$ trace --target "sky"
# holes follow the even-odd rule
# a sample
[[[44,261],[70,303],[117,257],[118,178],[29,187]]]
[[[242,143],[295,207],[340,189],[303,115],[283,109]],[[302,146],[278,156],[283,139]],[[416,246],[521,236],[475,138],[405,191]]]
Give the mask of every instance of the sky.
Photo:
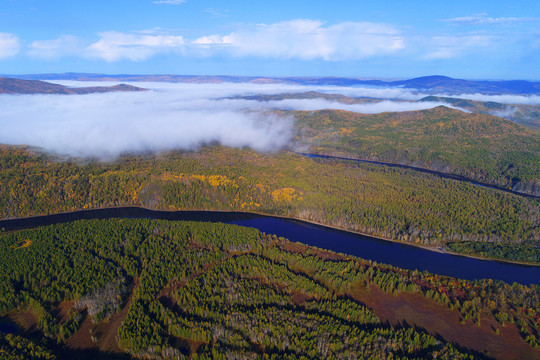
[[[423,0],[339,1],[296,0],[285,1],[123,0],[0,0],[0,74],[25,74],[79,72],[117,74],[247,75],[252,76],[336,76],[394,79],[438,74],[465,79],[513,79],[540,80],[540,1],[522,0],[489,0],[429,2]]]

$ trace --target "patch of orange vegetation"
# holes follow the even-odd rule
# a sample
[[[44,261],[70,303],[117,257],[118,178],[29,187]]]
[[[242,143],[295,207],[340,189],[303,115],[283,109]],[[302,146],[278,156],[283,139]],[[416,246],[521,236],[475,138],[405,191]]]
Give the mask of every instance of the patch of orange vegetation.
[[[242,209],[251,207],[256,206],[254,207],[258,207],[262,206],[258,203],[252,201],[248,202],[245,202],[245,201],[240,205]]]
[[[20,249],[29,247],[31,245],[32,241],[28,239],[27,239],[23,241],[25,242],[17,246],[11,246],[12,249]]]
[[[183,174],[175,174],[165,173],[161,175],[161,177],[162,179],[168,181],[174,181],[181,180],[185,177],[184,176]]]
[[[234,181],[227,178],[227,176],[219,175],[210,175],[208,178],[208,182],[209,182],[211,186],[215,187],[220,186],[232,185],[237,187],[237,186]]]
[[[222,186],[231,186],[238,187],[235,181],[230,179],[226,176],[222,175],[202,175],[196,174],[190,175],[186,175],[182,173],[176,174],[165,173],[161,175],[161,179],[168,181],[191,180],[195,179],[201,182],[208,182],[211,186],[215,187]],[[248,180],[244,177],[238,177],[244,181]]]
[[[295,189],[286,187],[288,188],[277,189],[272,192],[272,195],[274,202],[279,203],[279,202],[290,203],[294,200],[303,200],[298,198],[301,194],[297,194],[295,193]]]
[[[202,182],[206,181],[207,177],[204,175],[191,175],[191,177],[198,180]]]
[[[352,134],[353,130],[354,129],[344,128],[340,128],[340,135],[342,135],[343,136]]]

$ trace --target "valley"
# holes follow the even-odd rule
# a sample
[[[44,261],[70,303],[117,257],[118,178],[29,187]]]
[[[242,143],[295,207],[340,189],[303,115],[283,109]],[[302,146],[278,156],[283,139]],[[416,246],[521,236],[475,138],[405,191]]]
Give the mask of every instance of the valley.
[[[143,96],[106,98],[104,93],[95,104],[111,100],[121,108],[137,107],[151,100],[169,108],[159,110],[174,125],[177,120],[164,114],[183,114],[185,124],[209,113],[191,108],[206,104],[217,106],[217,120],[206,125],[212,135],[184,148],[157,148],[152,138],[140,152],[112,146],[110,152],[75,153],[68,145],[63,152],[29,144],[0,145],[0,262],[2,270],[0,309],[0,351],[10,358],[60,359],[205,358],[264,358],[275,359],[362,358],[525,359],[538,357],[540,233],[540,134],[531,119],[520,124],[491,114],[492,109],[504,111],[507,105],[436,96],[413,100],[344,95],[316,90],[255,87],[240,91],[232,85],[159,85],[148,83],[129,87]],[[120,90],[125,86],[69,86],[21,81],[18,92],[47,93],[61,105],[60,96],[83,102],[87,93]],[[138,134],[131,129],[149,129],[145,116],[153,106],[146,104],[142,115],[134,115],[125,126],[126,131],[110,138],[122,145]],[[98,134],[118,120],[91,109],[87,119],[100,118],[89,133]],[[248,137],[225,147],[219,139],[232,136],[230,128]],[[185,100],[186,91],[213,95]],[[523,105],[523,116],[534,118],[534,108]],[[258,140],[271,144],[262,150],[252,145]],[[39,118],[39,101],[32,112]]]

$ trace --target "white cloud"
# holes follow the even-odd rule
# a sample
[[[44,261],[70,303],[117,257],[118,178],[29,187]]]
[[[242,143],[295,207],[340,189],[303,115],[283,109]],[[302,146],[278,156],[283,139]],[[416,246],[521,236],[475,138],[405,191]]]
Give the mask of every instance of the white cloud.
[[[321,21],[300,19],[271,24],[242,25],[239,29],[228,34],[211,34],[188,40],[178,35],[172,35],[162,31],[158,33],[154,30],[125,33],[113,31],[99,33],[100,39],[90,44],[83,44],[83,40],[71,35],[65,35],[56,39],[35,41],[30,46],[29,54],[36,57],[52,59],[72,55],[89,58],[97,58],[112,62],[123,60],[142,61],[159,54],[174,53],[188,57],[213,56],[251,57],[285,59],[338,61],[343,60],[357,60],[375,56],[395,53],[405,48],[405,40],[398,30],[388,25],[368,22],[347,22],[326,26]]]
[[[15,144],[27,144],[40,147],[51,152],[76,156],[95,156],[105,159],[113,158],[125,152],[160,151],[175,149],[191,150],[205,144],[214,142],[233,147],[249,147],[261,151],[272,151],[284,146],[292,139],[292,127],[290,118],[279,118],[274,115],[248,111],[237,104],[212,99],[211,95],[224,93],[209,87],[194,94],[189,86],[166,86],[156,91],[129,93],[112,93],[75,96],[53,95],[0,95],[0,108],[4,109],[0,115],[0,143]]]
[[[164,4],[179,5],[186,2],[186,0],[160,0],[158,1],[153,1],[154,4]]]
[[[249,147],[261,151],[273,151],[289,145],[293,137],[292,118],[272,116],[271,109],[300,110],[339,109],[367,113],[426,109],[440,105],[440,103],[420,103],[385,101],[374,104],[348,105],[321,99],[291,100],[265,102],[227,98],[235,95],[276,94],[287,92],[303,92],[319,88],[336,94],[338,87],[310,87],[276,84],[267,85],[222,83],[216,84],[132,83],[153,90],[146,92],[116,93],[81,95],[0,95],[0,106],[3,110],[0,114],[0,143],[15,144],[26,144],[40,147],[51,152],[76,156],[94,156],[109,159],[126,152],[161,151],[173,149],[193,150],[204,144],[215,142],[232,147]],[[84,86],[102,85],[104,83],[61,81],[62,84]]]
[[[130,82],[131,85],[159,91],[182,91],[182,97],[203,98],[219,99],[239,95],[254,95],[258,94],[269,95],[288,93],[300,93],[309,91],[313,91],[328,94],[339,94],[351,97],[366,97],[380,99],[407,100],[419,100],[428,94],[416,93],[409,89],[394,87],[374,87],[322,85],[304,85],[277,83],[264,84],[252,83],[203,83],[199,84],[193,83],[144,82]],[[104,81],[74,81],[64,80],[50,81],[49,81],[71,87],[98,86],[104,86]],[[109,85],[114,83],[105,82]]]
[[[485,35],[457,35],[455,36],[436,36],[431,39],[431,43],[429,47],[432,51],[425,55],[425,59],[445,59],[460,56],[470,51],[475,51],[482,47],[487,47],[492,44],[492,37]]]
[[[203,45],[229,45],[233,44],[232,39],[231,40],[229,36],[209,35],[211,36],[204,36],[197,39],[192,42],[192,44]]]
[[[278,101],[270,101],[266,103],[269,107],[284,110],[301,110],[312,111],[329,109],[350,111],[365,114],[374,114],[386,112],[395,112],[412,111],[428,109],[443,105],[447,107],[456,108],[443,102],[419,102],[395,101],[385,100],[373,103],[359,104],[346,104],[334,101],[330,101],[322,99],[289,99]]]
[[[225,10],[213,8],[208,8],[204,11],[214,16],[219,17],[227,17],[228,15],[228,9],[223,9]]]
[[[30,49],[28,53],[32,56],[45,59],[55,59],[69,55],[79,55],[84,47],[80,39],[74,36],[69,35],[65,35],[56,39],[37,41],[32,42],[29,47]]]
[[[195,40],[192,44],[217,45],[226,45],[226,49],[234,56],[249,56],[307,60],[320,59],[328,61],[341,60],[353,60],[362,59],[373,56],[397,52],[405,47],[404,39],[397,30],[389,25],[365,22],[346,22],[324,27],[321,21],[299,19],[272,24],[262,24],[235,31],[227,35],[217,35],[205,36]]]
[[[478,15],[459,17],[448,19],[442,20],[442,21],[454,24],[475,25],[485,25],[508,24],[516,24],[528,22],[536,22],[540,21],[540,18],[536,17],[499,17],[497,18],[489,17],[485,14],[478,14]]]
[[[11,57],[15,55],[19,52],[20,46],[18,37],[12,34],[8,33],[0,33],[0,59],[5,58]]]
[[[536,95],[504,95],[506,94],[498,95],[472,94],[448,95],[443,94],[439,96],[441,96],[474,100],[486,102],[496,102],[504,104],[511,104],[534,105],[540,105],[540,96]]]
[[[145,60],[157,54],[181,50],[184,43],[183,36],[134,34],[115,32],[105,32],[100,34],[101,38],[100,40],[90,45],[86,50],[88,56],[101,58],[107,61],[112,62],[124,59],[135,61],[140,61]]]

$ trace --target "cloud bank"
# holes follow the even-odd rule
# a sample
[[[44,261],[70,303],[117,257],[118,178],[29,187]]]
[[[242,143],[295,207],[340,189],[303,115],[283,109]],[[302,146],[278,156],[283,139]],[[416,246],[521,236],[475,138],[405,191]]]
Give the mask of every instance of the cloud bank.
[[[250,147],[259,151],[271,151],[287,145],[293,134],[290,119],[239,110],[213,100],[201,98],[195,101],[192,96],[184,100],[176,90],[159,92],[94,94],[79,96],[42,95],[0,96],[0,106],[3,110],[0,116],[0,143],[15,144],[26,144],[40,147],[48,151],[65,155],[111,159],[123,153],[156,152],[174,149],[193,150],[204,144],[216,142],[231,147]]]
[[[307,60],[320,59],[328,61],[349,60],[357,60],[377,55],[393,53],[404,48],[404,39],[395,28],[384,24],[365,22],[345,22],[334,25],[326,26],[320,21],[299,19],[271,24],[259,24],[251,28],[241,29],[224,36],[216,35],[206,36],[196,39],[193,43],[207,48],[221,46],[221,50],[228,52],[235,56],[249,56]]]
[[[536,95],[507,95],[503,94],[499,95],[472,94],[450,95],[446,95],[442,94],[441,96],[473,100],[485,102],[495,102],[505,104],[535,105],[540,105],[540,96]]]
[[[34,41],[30,44],[28,52],[30,56],[45,59],[55,59],[65,56],[76,56],[87,59],[111,62],[126,61],[145,61],[154,56],[170,54],[185,58],[206,58],[211,57],[235,59],[242,58],[307,61],[358,61],[379,57],[413,57],[417,60],[439,61],[482,54],[495,54],[501,51],[508,51],[509,46],[520,46],[533,52],[538,46],[533,33],[526,31],[516,33],[467,31],[458,33],[454,32],[415,33],[406,28],[379,22],[348,21],[331,24],[311,19],[294,19],[280,22],[254,24],[236,23],[232,31],[217,33],[191,33],[180,30],[150,29],[138,31],[106,31],[97,34],[97,39],[79,38],[72,35],[64,35],[55,39]],[[540,21],[540,18],[492,18],[482,15],[441,20],[450,24],[517,24]],[[205,10],[218,17],[226,14],[218,9],[210,8]],[[175,0],[153,2],[160,4],[181,4]]]
[[[319,90],[335,93],[336,87],[309,87],[275,84],[267,85],[245,84],[183,84],[161,83],[133,83],[136,85],[153,89],[146,92],[112,93],[69,96],[61,95],[0,95],[0,143],[13,144],[24,144],[40,147],[50,152],[65,155],[111,159],[124,153],[157,152],[175,149],[194,150],[205,144],[216,143],[233,147],[249,147],[259,151],[275,151],[290,145],[294,135],[293,118],[276,116],[271,110],[301,110],[338,109],[367,113],[416,110],[430,108],[442,103],[383,101],[373,104],[362,104],[350,105],[318,99],[300,99],[264,102],[241,99],[230,99],[232,95],[273,94]],[[364,93],[370,89],[341,88]],[[90,86],[96,83],[78,82],[78,86]],[[396,89],[388,89],[389,94],[396,95]],[[72,85],[76,82],[62,81],[61,84]],[[381,95],[383,90],[378,88],[377,94]],[[404,97],[409,95],[402,89]]]
[[[85,58],[102,59],[109,62],[114,62],[122,60],[142,61],[159,54],[171,53],[188,57],[207,57],[212,56],[249,57],[282,59],[338,61],[343,60],[358,60],[376,56],[396,53],[405,48],[405,39],[396,28],[382,23],[360,22],[345,22],[326,26],[323,22],[315,20],[298,19],[271,24],[241,25],[238,29],[228,34],[211,34],[192,39],[187,39],[179,35],[153,33],[153,31],[129,32],[110,31],[99,33],[99,39],[92,43],[83,44],[82,40],[70,35],[65,35],[56,39],[36,41],[32,42],[28,53],[32,56],[40,58],[56,58],[68,55],[75,55]],[[159,1],[164,4],[172,2]]]

